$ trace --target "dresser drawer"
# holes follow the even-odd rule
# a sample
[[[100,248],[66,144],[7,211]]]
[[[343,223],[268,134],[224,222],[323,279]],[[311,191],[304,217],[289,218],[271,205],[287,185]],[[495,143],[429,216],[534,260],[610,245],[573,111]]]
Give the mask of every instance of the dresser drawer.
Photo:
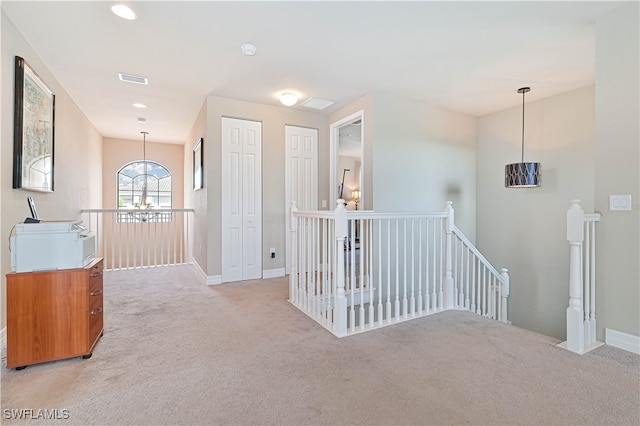
[[[98,290],[102,291],[103,279],[103,264],[102,260],[90,268],[89,273],[89,288],[90,294]]]
[[[89,323],[89,345],[92,346],[101,334],[103,330],[103,314],[102,307],[94,310],[89,313],[90,318]]]

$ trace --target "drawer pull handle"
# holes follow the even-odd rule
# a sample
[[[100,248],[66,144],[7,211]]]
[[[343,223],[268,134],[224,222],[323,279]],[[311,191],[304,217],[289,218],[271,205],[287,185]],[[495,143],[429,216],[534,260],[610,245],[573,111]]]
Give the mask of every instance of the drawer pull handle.
[[[98,315],[102,313],[103,312],[103,308],[101,307],[99,308],[98,308],[90,312],[91,315]]]
[[[90,294],[91,296],[95,296],[103,294],[103,289],[100,289],[95,291]]]
[[[92,277],[98,277],[103,275],[103,272],[102,271],[89,275]]]

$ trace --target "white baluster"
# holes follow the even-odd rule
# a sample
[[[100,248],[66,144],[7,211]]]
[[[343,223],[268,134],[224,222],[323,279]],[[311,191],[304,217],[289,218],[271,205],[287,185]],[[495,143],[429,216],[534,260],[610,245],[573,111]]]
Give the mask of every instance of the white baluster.
[[[424,261],[422,255],[423,248],[422,237],[422,219],[419,219],[418,223],[419,227],[418,234],[419,237],[418,242],[419,246],[418,261],[419,266],[418,279],[418,296],[417,300],[418,308],[418,315],[423,315],[423,307],[422,284],[422,275],[423,265]]]
[[[470,272],[470,262],[471,252],[469,248],[467,246],[466,250],[467,254],[466,261],[466,277],[465,284],[466,286],[465,291],[465,295],[464,308],[468,310],[471,309],[470,306],[469,291],[470,293],[471,278],[469,274]]]
[[[455,240],[460,243],[460,248],[459,252],[460,256],[460,265],[459,274],[457,277],[457,282],[459,282],[459,292],[458,307],[464,307],[464,299],[465,295],[464,284],[465,280],[464,269],[464,254],[465,248],[463,243],[457,239]],[[458,253],[458,251],[455,252]]]
[[[455,300],[452,259],[453,253],[452,234],[454,223],[454,211],[451,201],[447,201],[446,206],[447,218],[445,222],[446,243],[445,244],[445,278],[444,301],[444,305],[445,309],[453,309]]]
[[[396,270],[395,279],[395,296],[393,317],[397,320],[401,319],[400,318],[400,312],[399,289],[399,219],[395,219],[395,272]]]
[[[403,221],[403,287],[402,310],[402,315],[406,320],[408,312],[407,285],[407,239],[408,241],[407,232],[407,221],[405,218]]]
[[[375,311],[374,307],[375,301],[375,294],[373,282],[373,236],[373,221],[368,219],[366,223],[367,237],[368,237],[366,243],[367,243],[368,263],[368,275],[367,282],[369,290],[369,323],[370,327],[373,327],[375,323]],[[362,247],[362,241],[361,244]]]
[[[387,220],[387,263],[387,299],[385,307],[386,315],[386,319],[390,322],[392,318],[391,303],[390,295],[391,295],[390,289],[391,291],[391,255],[390,251],[391,245],[391,221]]]
[[[595,270],[595,221],[590,221],[591,228],[590,233],[591,235],[590,258],[589,262],[590,266],[590,291],[591,295],[590,318],[590,328],[589,332],[590,336],[590,341],[595,344],[596,340],[596,330],[595,301],[596,296],[595,287],[595,278],[596,280]]]
[[[347,329],[347,301],[345,293],[345,275],[344,270],[345,256],[344,247],[348,233],[347,218],[344,200],[338,198],[335,213],[335,233],[336,255],[336,275],[337,279],[336,286],[336,302],[334,310],[334,330],[337,336],[342,336],[346,335]]]
[[[583,321],[584,331],[584,341],[586,347],[591,344],[590,310],[591,306],[590,299],[590,267],[589,263],[590,257],[590,235],[588,226],[589,224],[583,221],[584,233],[584,242],[582,249],[583,275],[582,285],[583,297],[583,313],[584,317]]]
[[[356,243],[358,248],[360,257],[359,276],[360,298],[359,321],[360,325],[360,329],[364,329],[365,325],[365,293],[364,295],[365,284],[364,273],[365,269],[368,265],[367,259],[368,253],[366,246],[366,238],[364,238],[363,229],[364,224],[362,219],[355,222],[357,229],[358,240],[354,239],[354,244],[353,251],[356,252]],[[369,289],[369,294],[371,297],[371,289]],[[369,303],[371,303],[371,299],[369,299]]]
[[[416,303],[415,294],[415,237],[414,239],[415,233],[415,221],[412,217],[411,222],[411,287],[410,308],[410,312],[409,312],[411,316],[415,316],[415,312],[416,308],[415,303]]]
[[[581,354],[584,350],[584,333],[582,303],[582,297],[581,293],[582,287],[581,248],[584,237],[583,232],[584,212],[579,204],[580,200],[572,200],[571,205],[567,212],[567,239],[570,245],[570,278],[569,287],[570,299],[566,314],[567,322],[567,349]]]
[[[378,263],[378,311],[377,309],[378,317],[378,324],[382,325],[384,321],[384,313],[382,300],[383,296],[382,266],[383,262],[382,255],[383,238],[382,235],[382,220],[378,220]]]
[[[438,283],[437,278],[437,259],[438,259],[436,246],[439,233],[437,231],[438,227],[436,222],[440,219],[432,219],[433,227],[432,234],[433,244],[431,257],[432,277],[432,288],[431,299],[432,311],[436,311],[439,307],[438,298],[436,292],[437,287]]]
[[[348,241],[349,253],[350,262],[349,260],[350,273],[348,274],[349,278],[349,289],[351,292],[350,322],[352,330],[355,331],[356,327],[356,314],[355,310],[356,306],[355,299],[358,284],[357,279],[358,272],[356,267],[355,230],[356,224],[355,220],[349,220],[349,237]]]
[[[297,304],[298,300],[297,292],[298,288],[297,261],[298,254],[297,239],[298,218],[294,215],[297,211],[297,206],[295,201],[291,201],[290,213],[290,244],[291,248],[290,259],[290,274],[289,279],[290,283],[289,294],[289,298],[290,302]]]

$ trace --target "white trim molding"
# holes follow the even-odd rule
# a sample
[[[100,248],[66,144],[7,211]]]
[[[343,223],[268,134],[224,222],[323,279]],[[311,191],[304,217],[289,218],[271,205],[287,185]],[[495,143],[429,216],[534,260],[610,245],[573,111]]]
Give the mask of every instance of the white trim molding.
[[[222,284],[222,275],[216,275],[208,276],[204,271],[197,261],[196,261],[194,257],[193,262],[193,263],[196,268],[196,269],[204,280],[206,285],[215,285]]]
[[[210,276],[206,276],[206,285],[217,285],[222,284],[222,275],[214,275]]]
[[[6,337],[7,339],[6,332],[6,327],[5,327],[0,330],[0,347],[3,351],[6,347]]]
[[[200,276],[206,281],[206,274],[195,258],[192,258],[192,263],[195,267]]]
[[[640,355],[640,337],[610,329],[605,328],[605,344],[634,353]]]
[[[265,279],[283,277],[286,275],[285,270],[285,268],[276,268],[278,269],[263,270],[263,279]]]

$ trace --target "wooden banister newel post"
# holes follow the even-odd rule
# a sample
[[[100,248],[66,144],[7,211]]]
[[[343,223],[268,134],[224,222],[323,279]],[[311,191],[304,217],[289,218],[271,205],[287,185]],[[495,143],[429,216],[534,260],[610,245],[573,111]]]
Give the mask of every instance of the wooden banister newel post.
[[[336,301],[334,309],[334,325],[336,335],[341,336],[346,335],[347,327],[347,301],[345,291],[345,275],[344,271],[346,238],[348,233],[347,216],[347,212],[345,206],[345,201],[342,199],[338,199],[335,214],[336,262],[336,273],[337,277],[336,282]]]
[[[447,218],[445,224],[446,241],[445,254],[445,279],[444,302],[444,309],[451,309],[454,307],[455,299],[454,290],[453,267],[452,261],[453,257],[453,253],[452,234],[454,226],[454,211],[451,201],[447,201],[445,210],[447,214]]]
[[[297,205],[295,201],[291,201],[290,213],[290,246],[291,250],[290,267],[290,279],[289,300],[293,303],[297,303],[298,276],[297,271],[297,260],[298,256],[297,247],[297,236],[298,220],[295,214],[297,211]]]
[[[579,353],[584,352],[584,327],[583,322],[584,318],[582,302],[582,245],[584,238],[584,212],[580,204],[580,200],[572,200],[571,205],[567,212],[567,239],[570,245],[570,275],[569,292],[570,298],[566,316],[567,320],[567,349]]]

